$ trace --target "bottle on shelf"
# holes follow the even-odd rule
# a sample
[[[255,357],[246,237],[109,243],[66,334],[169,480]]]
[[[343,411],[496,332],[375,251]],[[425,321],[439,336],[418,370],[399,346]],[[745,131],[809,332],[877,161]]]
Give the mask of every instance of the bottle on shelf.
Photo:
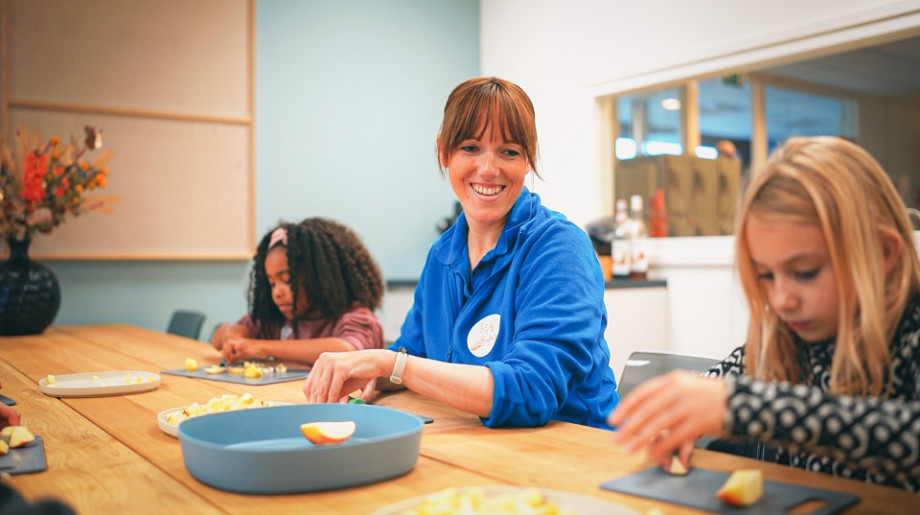
[[[626,199],[618,199],[616,202],[616,208],[614,226],[614,238],[612,242],[611,257],[612,255],[612,274],[614,279],[628,279],[630,275],[630,268],[631,246],[630,246],[628,221],[629,217]]]
[[[649,267],[649,262],[647,253],[648,249],[648,230],[644,220],[644,211],[643,198],[639,195],[633,195],[630,199],[630,215],[627,223],[630,243],[631,256],[630,257],[630,278],[634,280],[646,280]]]
[[[662,188],[658,188],[650,203],[650,235],[652,238],[661,237],[666,237],[668,234],[667,219],[664,192]]]

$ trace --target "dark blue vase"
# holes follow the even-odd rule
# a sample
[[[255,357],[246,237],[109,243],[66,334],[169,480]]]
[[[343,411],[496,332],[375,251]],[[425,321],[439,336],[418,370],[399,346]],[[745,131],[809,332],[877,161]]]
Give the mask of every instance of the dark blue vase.
[[[52,323],[59,309],[61,298],[58,280],[51,270],[41,264],[29,259],[28,252],[30,240],[18,241],[10,239],[8,243],[11,255],[7,261],[0,263],[0,335],[19,335],[40,334]]]

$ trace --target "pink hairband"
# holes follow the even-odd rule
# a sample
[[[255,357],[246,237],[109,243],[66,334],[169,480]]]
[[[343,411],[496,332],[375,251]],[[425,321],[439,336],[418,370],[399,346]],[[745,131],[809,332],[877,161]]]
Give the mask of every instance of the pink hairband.
[[[271,236],[268,248],[270,249],[280,242],[283,245],[287,246],[287,231],[282,226],[274,230]]]

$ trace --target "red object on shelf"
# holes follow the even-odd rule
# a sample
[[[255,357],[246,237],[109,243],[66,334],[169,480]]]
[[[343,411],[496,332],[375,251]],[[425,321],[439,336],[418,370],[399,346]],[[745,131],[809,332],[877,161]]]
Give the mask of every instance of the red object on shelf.
[[[667,219],[664,194],[663,189],[658,188],[651,202],[650,209],[650,237],[668,237]]]

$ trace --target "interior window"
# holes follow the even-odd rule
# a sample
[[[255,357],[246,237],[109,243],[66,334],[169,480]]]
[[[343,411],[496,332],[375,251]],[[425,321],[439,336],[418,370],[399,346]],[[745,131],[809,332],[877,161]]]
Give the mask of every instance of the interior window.
[[[856,139],[856,110],[854,101],[827,95],[809,93],[788,88],[767,85],[765,89],[766,127],[768,151],[772,151],[790,137],[801,136],[833,135]]]
[[[718,156],[719,142],[730,141],[736,152],[735,157],[741,160],[743,169],[748,169],[751,161],[751,142],[752,124],[751,101],[751,83],[743,75],[735,74],[698,81],[698,89],[700,145],[696,152],[696,156],[714,159]]]
[[[641,156],[668,155],[678,155],[683,152],[682,135],[685,128],[681,122],[683,105],[683,88],[665,88],[647,92],[620,96],[617,100],[617,110],[619,118],[619,135],[616,140],[615,151],[617,159],[625,160]]]

